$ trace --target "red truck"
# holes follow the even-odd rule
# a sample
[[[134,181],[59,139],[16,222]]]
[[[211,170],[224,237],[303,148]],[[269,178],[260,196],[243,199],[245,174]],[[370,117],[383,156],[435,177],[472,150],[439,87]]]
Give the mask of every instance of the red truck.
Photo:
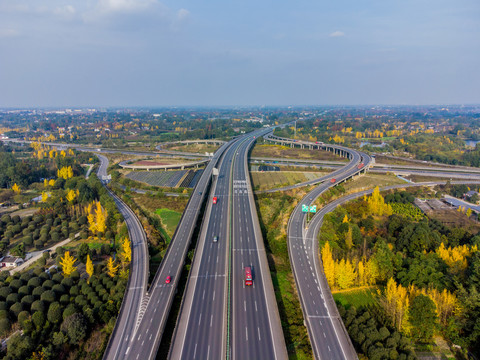
[[[363,168],[364,164],[365,163],[361,163],[356,167],[359,169]]]
[[[216,204],[217,202],[217,197],[213,197],[213,204]]]
[[[253,281],[252,272],[250,267],[245,267],[245,284],[246,286],[250,286],[253,285]]]
[[[333,177],[330,181],[332,184],[336,182],[336,179],[334,178]]]

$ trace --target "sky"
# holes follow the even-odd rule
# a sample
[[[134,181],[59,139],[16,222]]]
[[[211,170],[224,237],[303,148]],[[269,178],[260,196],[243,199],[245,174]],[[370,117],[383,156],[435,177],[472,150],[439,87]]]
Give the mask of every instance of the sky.
[[[419,104],[480,104],[480,0],[299,0],[295,1],[275,0],[205,0],[0,0],[0,107],[194,106],[266,105],[271,106],[306,105]]]

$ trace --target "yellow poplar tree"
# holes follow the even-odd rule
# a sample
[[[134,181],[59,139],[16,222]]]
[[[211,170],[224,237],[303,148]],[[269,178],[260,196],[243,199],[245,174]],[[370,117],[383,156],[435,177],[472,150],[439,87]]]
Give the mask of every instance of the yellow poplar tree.
[[[48,198],[48,194],[46,192],[42,192],[41,198],[42,202],[46,202]]]
[[[394,279],[391,278],[387,281],[387,285],[381,298],[381,302],[387,315],[391,320],[393,324],[399,331],[401,330],[407,332],[409,328],[408,319],[409,298],[407,288],[403,287],[401,284],[397,285]]]
[[[365,283],[369,285],[373,285],[377,283],[376,282],[379,276],[379,270],[377,265],[373,258],[370,258],[365,264]]]
[[[359,286],[363,286],[366,284],[365,279],[365,270],[364,261],[363,258],[360,262],[359,260],[357,271],[357,283]]]
[[[376,186],[371,196],[367,198],[367,202],[370,212],[372,213],[380,216],[385,214],[386,215],[390,215],[393,213],[392,209],[390,205],[385,203],[383,197],[380,193],[379,187],[377,186]]]
[[[86,267],[86,271],[89,276],[88,283],[94,272],[94,269],[93,264],[91,260],[89,255],[87,255]]]
[[[15,183],[14,184],[12,187],[12,189],[16,194],[20,194],[21,192],[21,190],[19,186]]]
[[[76,268],[73,264],[77,261],[76,260],[73,256],[70,255],[69,251],[66,251],[63,258],[61,258],[60,265],[62,266],[62,270],[65,277],[69,277],[70,276],[72,272],[76,270]]]
[[[353,246],[353,234],[352,229],[350,226],[345,236],[345,245],[347,250],[350,250]]]
[[[106,221],[107,213],[105,209],[102,209],[102,207],[99,201],[97,202],[96,215],[96,228],[98,232],[100,232],[104,233],[106,228]]]
[[[112,257],[110,257],[107,263],[107,273],[110,277],[114,278],[117,272],[119,266],[114,264],[114,261]]]
[[[67,201],[72,202],[76,197],[77,196],[75,191],[73,190],[69,190],[66,196]]]
[[[46,179],[44,179],[44,187],[47,188],[48,186],[48,180]]]
[[[329,242],[326,242],[324,246],[321,251],[323,267],[324,267],[324,272],[328,283],[331,288],[335,285],[335,262],[334,262]]]
[[[349,260],[342,259],[335,263],[335,281],[339,289],[346,289],[350,288],[354,285],[356,276],[354,267]]]
[[[471,208],[468,208],[467,213],[466,211],[466,216],[469,217],[471,216],[472,212]]]
[[[346,214],[343,219],[342,223],[348,223],[349,222],[348,215]]]
[[[128,237],[125,237],[122,243],[121,249],[122,251],[122,257],[125,262],[130,262],[131,260],[132,251],[131,250],[131,243]]]

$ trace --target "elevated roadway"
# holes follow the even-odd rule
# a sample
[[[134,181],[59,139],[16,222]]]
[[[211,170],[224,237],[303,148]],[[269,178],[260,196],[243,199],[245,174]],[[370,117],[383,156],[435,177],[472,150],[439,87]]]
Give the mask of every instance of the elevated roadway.
[[[188,249],[206,191],[210,182],[213,167],[217,164],[220,157],[230,144],[224,144],[215,154],[203,173],[193,193],[190,198],[179,224],[160,266],[148,291],[144,288],[129,287],[129,290],[139,290],[143,293],[135,298],[140,300],[140,306],[123,306],[117,322],[125,316],[128,320],[122,332],[116,331],[121,334],[112,338],[104,355],[104,359],[151,359],[155,358],[178,283]],[[165,280],[167,276],[171,276],[171,282],[166,285]]]
[[[237,138],[237,143],[226,152],[219,169],[219,175],[210,195],[199,244],[196,251],[195,259],[184,296],[181,312],[175,332],[169,359],[220,359],[224,358],[241,359],[287,359],[283,334],[255,207],[248,174],[247,159],[249,149],[256,139],[270,129],[262,130]],[[254,270],[254,287],[244,288],[244,266],[251,266]],[[213,205],[211,200],[213,196],[217,197],[217,204]],[[217,236],[217,242],[212,241]]]
[[[316,265],[318,257],[312,240],[308,240],[305,236],[307,230],[310,225],[306,224],[306,213],[302,212],[302,206],[311,206],[316,198],[331,187],[353,176],[363,170],[358,168],[359,164],[363,163],[366,169],[370,163],[370,157],[363,153],[345,148],[351,161],[347,165],[330,175],[330,180],[319,185],[302,199],[294,210],[289,220],[288,229],[288,244],[290,260],[311,344],[316,359],[357,359],[355,351],[334,303],[329,301],[330,289],[319,281],[319,273],[322,269]]]

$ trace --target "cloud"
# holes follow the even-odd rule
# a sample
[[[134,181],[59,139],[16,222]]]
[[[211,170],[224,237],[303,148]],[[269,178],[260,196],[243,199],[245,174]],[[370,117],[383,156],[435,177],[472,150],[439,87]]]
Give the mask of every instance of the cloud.
[[[0,27],[0,38],[9,38],[16,37],[20,35],[18,31],[14,29],[9,28],[7,29],[1,29]]]
[[[75,16],[76,14],[76,10],[73,6],[69,5],[65,5],[67,6],[59,7],[53,10],[53,13],[58,16],[67,19],[69,19]]]
[[[111,13],[119,12],[120,13],[136,13],[145,11],[157,1],[154,0],[99,0],[99,8],[102,12]]]
[[[344,37],[345,35],[345,33],[341,31],[335,31],[331,33],[330,32],[329,37]]]
[[[186,19],[190,16],[190,12],[187,10],[183,8],[177,11],[177,20],[181,21]]]

